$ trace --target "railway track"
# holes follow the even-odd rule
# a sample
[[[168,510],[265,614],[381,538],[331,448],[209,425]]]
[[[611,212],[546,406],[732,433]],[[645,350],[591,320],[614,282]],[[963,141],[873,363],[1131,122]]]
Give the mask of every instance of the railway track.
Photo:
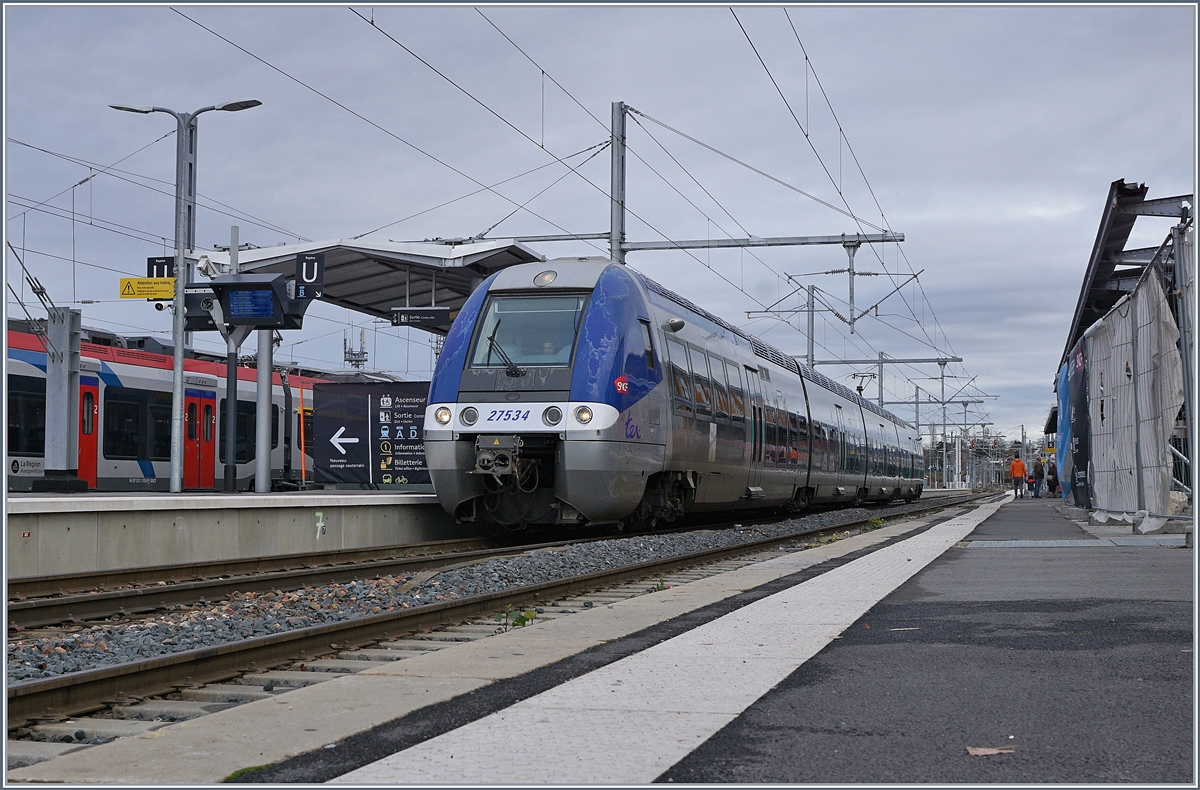
[[[742,565],[783,544],[811,541],[833,532],[852,534],[870,526],[870,517],[812,531],[780,535],[569,578],[301,628],[224,644],[8,685],[8,718],[10,730],[32,724],[58,722],[65,718],[112,707],[120,710],[136,699],[178,694],[243,676],[256,677],[265,669],[291,663],[310,664],[318,657],[341,651],[354,653],[363,647],[428,630],[477,619],[511,607],[528,606],[664,576],[686,569],[743,557]],[[908,517],[992,496],[994,492],[928,500],[904,508],[894,516]],[[296,673],[283,672],[279,685],[286,687],[294,681]],[[319,672],[313,672],[304,682],[320,682]]]
[[[512,539],[480,537],[374,549],[355,549],[203,563],[186,566],[156,566],[9,580],[7,589],[9,633],[108,618],[127,618],[180,605],[202,604],[223,599],[233,593],[253,593],[294,590],[309,586],[347,582],[402,573],[418,573],[535,550],[605,539],[610,535],[593,535],[560,540],[531,542]],[[694,524],[646,533],[621,533],[621,538],[641,534],[662,534],[699,528]],[[745,517],[744,522],[752,525],[768,519]],[[703,526],[718,529],[732,524],[719,522]]]

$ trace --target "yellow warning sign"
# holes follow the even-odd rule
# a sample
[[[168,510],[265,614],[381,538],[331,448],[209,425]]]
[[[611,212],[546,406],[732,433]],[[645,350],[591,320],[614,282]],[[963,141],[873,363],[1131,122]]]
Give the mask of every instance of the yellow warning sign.
[[[120,278],[120,289],[119,294],[120,298],[135,298],[168,299],[173,298],[175,294],[175,278]]]

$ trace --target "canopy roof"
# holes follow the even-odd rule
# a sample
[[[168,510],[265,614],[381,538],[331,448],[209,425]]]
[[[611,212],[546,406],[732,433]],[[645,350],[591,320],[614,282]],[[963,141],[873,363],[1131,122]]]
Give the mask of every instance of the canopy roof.
[[[1126,184],[1122,178],[1111,184],[1093,249],[1084,278],[1067,341],[1059,365],[1065,362],[1075,344],[1090,326],[1105,315],[1122,296],[1134,289],[1145,268],[1153,262],[1166,269],[1173,265],[1169,255],[1163,256],[1164,247],[1125,249],[1136,219],[1140,216],[1170,217],[1184,221],[1190,214],[1194,196],[1185,195],[1145,200],[1148,189],[1145,184]]]
[[[500,239],[480,241],[380,242],[357,240],[322,241],[243,250],[238,253],[239,271],[244,274],[282,273],[293,279],[298,256],[310,253],[325,253],[325,265],[323,301],[377,317],[390,319],[392,307],[450,307],[452,319],[472,291],[495,271],[516,264],[545,260],[545,256],[516,241]],[[226,265],[230,257],[227,252],[207,253],[214,264]]]

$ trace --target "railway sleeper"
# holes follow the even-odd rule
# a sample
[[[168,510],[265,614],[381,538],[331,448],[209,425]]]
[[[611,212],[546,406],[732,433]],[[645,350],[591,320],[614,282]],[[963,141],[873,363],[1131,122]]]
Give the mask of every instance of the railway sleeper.
[[[333,652],[333,658],[300,658],[280,668],[263,671],[254,667],[229,681],[197,686],[185,681],[174,694],[115,705],[92,714],[21,728],[10,734],[8,749],[10,770],[104,743],[116,738],[139,735],[245,703],[274,697],[312,684],[326,682],[343,675],[448,648],[513,628],[500,617],[449,624],[441,628],[377,642],[368,646],[347,647]],[[766,549],[742,559],[687,569],[559,599],[534,604],[535,621],[554,619],[701,579],[795,550]]]

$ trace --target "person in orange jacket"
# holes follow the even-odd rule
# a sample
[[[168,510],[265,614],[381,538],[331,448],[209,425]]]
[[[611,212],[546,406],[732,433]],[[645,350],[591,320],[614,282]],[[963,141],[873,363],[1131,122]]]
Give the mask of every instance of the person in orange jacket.
[[[1010,465],[1010,475],[1014,489],[1014,498],[1023,498],[1027,472],[1024,464],[1021,460],[1019,452],[1015,454],[1014,459]]]

